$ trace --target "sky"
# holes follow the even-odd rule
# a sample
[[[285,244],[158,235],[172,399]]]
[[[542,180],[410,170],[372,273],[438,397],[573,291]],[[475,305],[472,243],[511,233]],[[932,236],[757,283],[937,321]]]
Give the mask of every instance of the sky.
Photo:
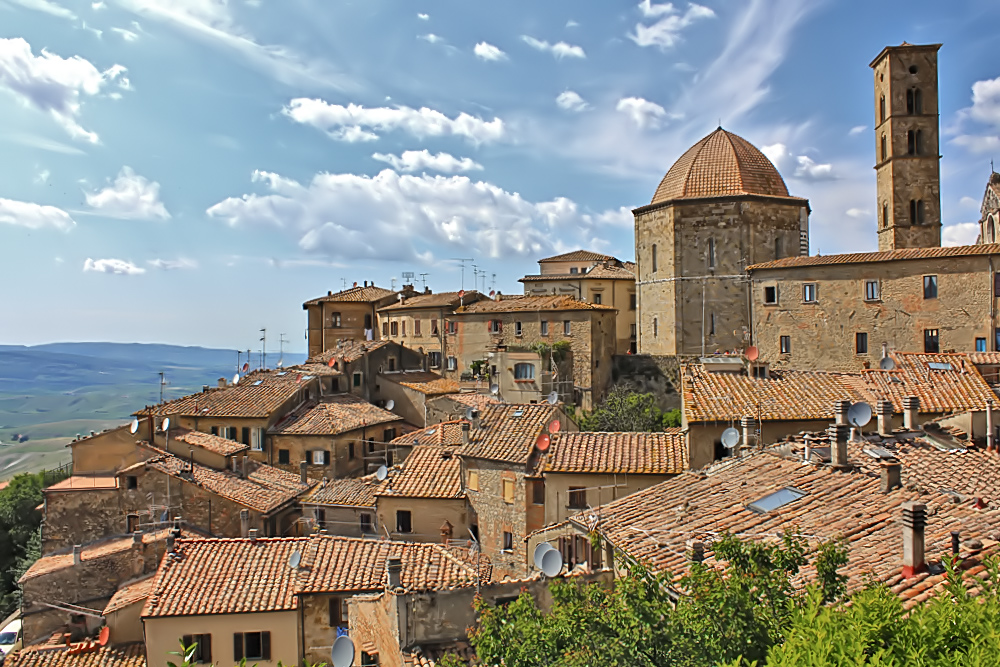
[[[1000,6],[995,0],[849,0],[705,0],[695,3],[642,2],[387,0],[0,0],[0,344],[33,344],[56,341],[156,342],[258,350],[261,327],[267,329],[268,349],[305,350],[305,300],[367,280],[398,289],[410,271],[418,288],[523,291],[517,278],[537,271],[537,259],[581,247],[633,259],[633,208],[648,203],[662,176],[685,150],[720,124],[752,142],[776,163],[792,194],[811,200],[811,252],[827,254],[876,248],[872,60],[886,44],[943,43],[939,56],[944,244],[973,243],[991,158],[1000,160],[1000,59],[995,55]]]

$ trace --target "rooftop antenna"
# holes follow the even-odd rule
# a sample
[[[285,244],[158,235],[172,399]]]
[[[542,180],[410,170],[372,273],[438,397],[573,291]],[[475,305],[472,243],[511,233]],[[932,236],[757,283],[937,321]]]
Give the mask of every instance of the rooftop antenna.
[[[284,342],[287,342],[286,338],[286,334],[282,333],[279,336],[279,361],[277,365],[280,369],[283,365],[283,346]]]
[[[549,544],[545,542],[538,544],[533,552],[533,560],[534,566],[542,571],[546,577],[552,578],[558,575],[562,570],[564,565],[562,556],[560,552]]]
[[[261,354],[261,368],[266,370],[266,328],[262,328],[260,331],[261,335],[260,342],[262,343]]]
[[[346,278],[341,277],[342,285],[342,289],[344,290],[348,289],[346,288],[348,287]]]
[[[420,275],[422,284],[422,289],[426,289],[426,276],[430,275],[427,273],[422,273],[418,275]]]
[[[474,258],[452,258],[452,261],[457,261],[461,263],[461,288],[464,292],[464,273],[465,263],[474,261]]]
[[[378,481],[383,481],[386,479],[388,472],[388,468],[384,465],[380,465],[375,474]]]
[[[164,376],[164,372],[160,371],[159,374],[160,381],[159,379],[159,402],[162,404],[164,400],[163,397],[163,388],[166,383],[165,377]]]
[[[549,393],[546,400],[550,405],[554,405],[558,403],[559,399],[559,395],[558,391],[553,390],[553,391]]]
[[[495,291],[496,279],[496,275],[494,272],[492,275],[490,289],[491,287],[491,292]]]
[[[869,404],[862,402],[852,404],[848,411],[847,418],[850,424],[858,428],[860,433],[862,427],[869,423],[872,417],[872,410]]]
[[[896,365],[893,359],[887,356],[882,359],[879,364],[880,369],[886,371],[890,371],[895,369]]]
[[[402,271],[402,276],[404,284],[408,284],[412,285],[414,281],[415,273],[411,271]]]

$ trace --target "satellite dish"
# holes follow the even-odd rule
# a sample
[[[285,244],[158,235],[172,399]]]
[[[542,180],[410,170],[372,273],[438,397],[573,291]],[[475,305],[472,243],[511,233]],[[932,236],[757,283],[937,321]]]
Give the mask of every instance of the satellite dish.
[[[466,420],[471,421],[475,415],[475,409],[472,407],[468,407],[465,412],[465,416]]]
[[[893,359],[889,357],[885,357],[880,361],[879,366],[881,370],[891,371],[895,369],[896,365]]]
[[[559,400],[559,395],[557,391],[552,391],[547,397],[547,402],[551,405],[555,405]]]
[[[746,351],[745,355],[748,360],[753,361],[757,360],[759,357],[759,349],[755,346],[750,346]]]
[[[546,542],[540,542],[533,551],[533,559],[532,561],[537,568],[541,569],[543,556],[549,551],[554,550],[552,546]]]
[[[548,425],[548,429],[549,433],[554,434],[559,432],[561,428],[561,423],[558,421],[553,421]]]
[[[301,561],[301,553],[298,551],[293,551],[290,555],[288,560],[288,564],[291,569],[297,569]]]
[[[135,434],[137,432],[139,425],[138,419],[133,419],[130,426],[130,432],[131,434]]]
[[[233,385],[237,385],[239,383],[240,377],[239,373],[238,373],[233,376],[232,383]]]
[[[98,638],[98,642],[100,646],[106,646],[110,637],[110,628],[107,626],[103,626],[99,632]]]
[[[492,395],[496,395],[499,393],[499,389],[500,389],[499,385],[495,383],[494,383],[490,385],[490,392]]]
[[[331,663],[332,667],[352,667],[354,660],[355,650],[353,642],[347,634],[336,638],[331,648]]]
[[[459,298],[460,298],[464,297],[465,293],[465,291],[464,290],[460,290],[458,293]]]
[[[740,437],[739,431],[736,428],[730,427],[723,431],[721,438],[722,444],[728,449],[732,449],[739,443]]]
[[[386,479],[388,473],[388,469],[385,465],[381,465],[376,472],[376,476],[377,480],[382,481]]]
[[[390,410],[394,409],[395,403],[393,399],[390,399],[386,402],[385,409]]]
[[[563,570],[563,562],[562,555],[555,548],[551,548],[542,555],[540,568],[547,577],[555,577]]]
[[[543,433],[537,438],[536,443],[536,448],[541,452],[545,452],[549,447],[551,443],[550,435]]]
[[[859,428],[861,428],[870,422],[872,415],[872,408],[866,403],[862,402],[855,403],[849,408],[847,418],[849,423]]]
[[[168,429],[170,424],[170,419],[168,418],[164,418],[161,428],[165,433]]]

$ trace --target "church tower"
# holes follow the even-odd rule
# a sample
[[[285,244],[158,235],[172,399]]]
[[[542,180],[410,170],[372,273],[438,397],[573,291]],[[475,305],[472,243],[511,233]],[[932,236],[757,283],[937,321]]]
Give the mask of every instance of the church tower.
[[[880,251],[922,247],[937,247],[941,244],[940,173],[937,56],[940,44],[912,45],[905,42],[899,46],[885,48],[870,64],[874,72],[878,234]]]

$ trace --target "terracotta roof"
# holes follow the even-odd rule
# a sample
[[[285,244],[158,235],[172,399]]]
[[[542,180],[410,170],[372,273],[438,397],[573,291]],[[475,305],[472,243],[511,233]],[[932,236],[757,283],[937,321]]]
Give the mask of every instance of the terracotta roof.
[[[513,463],[526,464],[535,448],[537,437],[545,432],[549,423],[559,418],[559,411],[555,406],[544,404],[519,405],[515,404],[502,404],[490,406],[481,414],[481,429],[471,431],[469,444],[457,451],[462,456],[503,461]]]
[[[58,491],[100,489],[106,490],[118,488],[117,479],[114,475],[74,475],[44,489],[45,492]]]
[[[48,645],[24,648],[6,657],[4,667],[146,667],[145,645],[141,642],[110,646],[101,646],[89,641],[74,644],[69,647],[63,645],[57,646]]]
[[[496,301],[482,301],[462,307],[455,312],[463,314],[510,312],[525,311],[577,311],[586,310],[615,311],[613,307],[605,305],[583,302],[566,295],[523,296],[519,295]]]
[[[376,302],[386,298],[394,296],[397,292],[372,285],[367,287],[363,286],[353,287],[345,290],[307,301],[303,305],[304,307],[312,305],[316,305],[326,302],[343,302],[366,303]]]
[[[552,435],[550,446],[541,460],[539,468],[541,472],[556,473],[654,474],[659,475],[677,474],[689,469],[689,456],[686,436],[680,428],[661,433],[568,432]]]
[[[559,280],[635,280],[634,271],[624,267],[611,265],[607,263],[602,263],[594,266],[585,273],[569,274],[539,274],[527,275],[519,279],[519,282],[537,282]]]
[[[581,261],[596,261],[617,260],[613,256],[581,249],[538,260],[539,263],[548,262]]]
[[[390,340],[385,339],[373,341],[367,341],[351,339],[342,339],[333,347],[308,359],[308,363],[328,364],[331,359],[343,360],[347,363],[352,363],[359,360],[367,354],[386,345],[393,344]]]
[[[302,484],[299,475],[255,461],[250,461],[251,472],[244,478],[228,470],[219,470],[169,454],[160,450],[149,448],[156,453],[152,458],[123,469],[117,474],[126,475],[137,469],[148,467],[191,484],[255,511],[266,514],[286,505],[310,488],[313,483]]]
[[[860,382],[853,383],[873,400],[881,398],[892,401],[895,412],[902,412],[905,396],[917,396],[920,400],[920,413],[942,413],[972,410],[984,410],[988,400],[995,400],[995,395],[986,381],[966,354],[896,353],[891,355],[896,361],[898,367],[894,371],[866,370],[860,373]]]
[[[172,439],[222,456],[231,456],[249,450],[249,446],[239,442],[218,436],[198,431],[190,431],[186,430],[175,435],[171,429]]]
[[[376,504],[375,492],[379,489],[380,484],[374,475],[368,475],[360,478],[342,478],[325,481],[316,487],[308,494],[300,499],[300,505],[327,505],[375,508]]]
[[[434,294],[422,294],[408,298],[403,301],[379,309],[379,312],[390,312],[438,308],[456,308],[462,304],[489,298],[475,290],[466,290],[460,298],[459,292],[445,292]]]
[[[209,417],[267,418],[289,401],[306,386],[309,376],[293,372],[269,370],[265,371],[254,371],[243,377],[237,385],[230,385],[225,388],[211,389],[174,400],[151,408],[153,415],[173,415]],[[146,411],[137,411],[135,415],[145,415]]]
[[[380,486],[374,495],[419,498],[451,499],[464,497],[461,476],[461,461],[454,453],[454,448],[429,445],[421,445],[413,448],[401,465],[401,469],[390,471],[387,483]]]
[[[426,395],[431,396],[458,393],[461,388],[458,382],[452,379],[444,378],[437,373],[420,371],[399,371],[380,374],[380,377]]]
[[[407,433],[392,440],[392,444],[411,446],[412,445],[446,445],[457,446],[462,444],[462,438],[461,425],[464,420],[456,420],[432,425],[418,430]]]
[[[947,580],[945,566],[938,560],[929,564],[928,569],[909,578],[903,578],[901,570],[893,574],[884,582],[897,596],[902,597],[903,609],[910,609],[934,597],[945,593]],[[983,549],[960,548],[958,570],[962,576],[962,581],[968,593],[975,595],[982,591],[989,578],[987,563],[989,557],[995,558],[999,552],[996,539],[982,539]],[[994,534],[994,538],[1000,538],[999,534]]]
[[[724,130],[720,127],[693,145],[671,167],[661,182],[650,203],[657,204],[677,199],[755,195],[789,198],[788,190],[780,174],[768,158],[757,148],[741,137]]]
[[[1000,352],[971,352],[966,354],[971,362],[977,365],[1000,365]]]
[[[268,430],[269,434],[294,435],[335,435],[360,429],[365,426],[371,426],[403,420],[399,416],[350,394],[340,394],[326,397],[320,403],[309,403],[300,407],[288,415]]]
[[[322,376],[326,377],[333,376],[339,376],[343,375],[342,369],[336,369],[328,365],[328,363],[310,363],[305,363],[287,367],[286,371],[299,373],[306,375]]]
[[[458,404],[484,411],[487,406],[497,404],[501,402],[493,395],[469,391],[449,394],[431,400],[444,399],[451,400]]]
[[[146,600],[150,595],[154,581],[154,576],[150,575],[144,579],[121,586],[116,592],[104,609],[103,614],[107,615]]]
[[[436,667],[441,660],[447,655],[452,655],[458,658],[462,664],[472,666],[481,664],[478,660],[475,650],[466,642],[449,642],[438,644],[426,644],[415,646],[403,652],[403,667]]]
[[[134,549],[132,536],[110,538],[83,546],[80,557],[82,562],[96,560]],[[66,552],[44,556],[35,561],[21,577],[19,583],[64,569],[74,567],[74,558],[72,552]],[[144,546],[167,540],[168,529],[143,534],[142,538]]]
[[[854,253],[820,256],[794,256],[747,266],[747,271],[791,268],[809,266],[853,264],[968,256],[996,255],[1000,253],[1000,244],[981,244],[977,245],[944,247],[908,248],[889,251]]]

